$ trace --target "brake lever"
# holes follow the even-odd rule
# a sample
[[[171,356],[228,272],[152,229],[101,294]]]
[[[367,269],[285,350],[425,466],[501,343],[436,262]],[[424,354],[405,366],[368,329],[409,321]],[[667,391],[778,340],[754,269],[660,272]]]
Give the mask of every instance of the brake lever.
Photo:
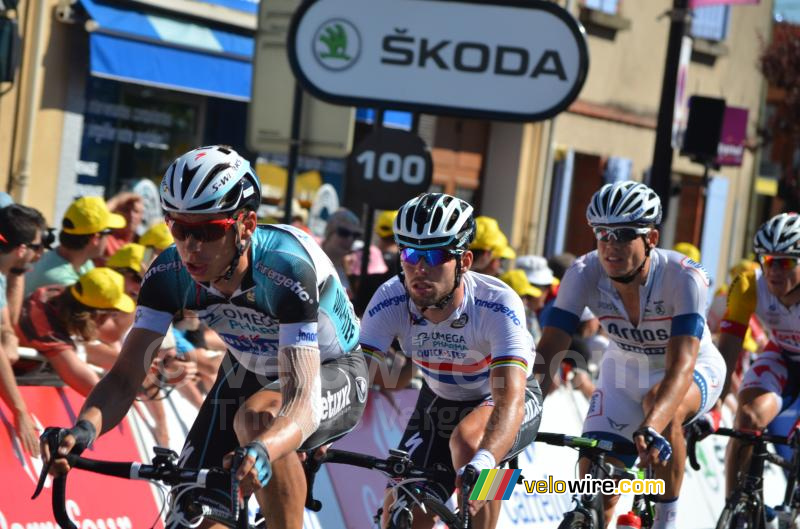
[[[235,450],[231,467],[231,490],[230,494],[231,498],[231,511],[234,521],[239,521],[239,514],[242,503],[242,499],[240,493],[240,485],[236,477],[238,469],[246,455],[246,451],[244,447],[240,447]]]
[[[49,471],[52,466],[58,447],[66,434],[67,430],[63,428],[55,427],[47,427],[41,435],[39,439],[46,439],[48,444],[49,456],[47,464],[43,465],[39,477],[36,488],[31,499],[36,499],[43,490]]]

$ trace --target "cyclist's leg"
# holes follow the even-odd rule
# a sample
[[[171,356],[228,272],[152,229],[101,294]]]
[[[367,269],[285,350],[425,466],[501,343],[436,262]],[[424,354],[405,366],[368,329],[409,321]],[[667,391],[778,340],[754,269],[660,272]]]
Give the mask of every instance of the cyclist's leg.
[[[452,473],[447,483],[431,483],[426,486],[427,491],[445,503],[449,498],[454,488],[455,474],[452,467],[448,443],[453,429],[461,417],[474,407],[475,403],[463,403],[445,400],[435,395],[424,382],[416,404],[397,449],[406,451],[415,465],[427,468],[438,468]],[[413,508],[414,521],[413,529],[430,529],[434,522],[433,517],[417,508]],[[388,488],[384,501],[382,527],[388,524],[390,512],[395,500],[395,494],[399,489]],[[399,501],[405,501],[400,496]]]
[[[644,419],[641,402],[644,395],[650,387],[650,375],[649,360],[643,355],[627,354],[609,347],[605,352],[601,362],[599,378],[595,390],[592,395],[583,428],[583,435],[591,438],[602,439],[625,444],[633,448],[632,435]],[[632,467],[636,460],[636,454],[612,454],[605,458],[607,462],[624,467]],[[605,522],[609,524],[620,496],[614,495],[603,495]],[[590,473],[591,462],[582,456],[579,461],[579,479]],[[596,476],[602,479],[606,476]]]
[[[782,396],[787,389],[791,389],[789,382],[790,371],[785,358],[779,351],[767,350],[758,356],[744,377],[738,395],[739,403],[734,423],[734,428],[758,430],[765,428],[780,412],[784,400]],[[746,470],[753,448],[735,439],[729,439],[726,455],[726,497],[736,488],[739,473]]]
[[[725,374],[725,366],[723,358],[713,350],[700,354],[695,364],[692,381],[687,392],[676,410],[670,423],[662,433],[672,446],[672,455],[665,467],[658,466],[654,468],[655,477],[665,481],[665,493],[656,498],[654,528],[675,527],[675,519],[677,515],[677,499],[679,495],[684,475],[686,456],[686,445],[683,426],[710,411],[720,397]],[[661,379],[647,392],[642,405],[646,416],[655,404],[656,396],[663,381],[663,372],[652,377]]]
[[[367,371],[363,356],[358,352],[323,363],[320,369],[322,398],[325,402],[322,407],[322,418],[318,429],[305,442],[302,449],[307,450],[318,447],[344,435],[355,427],[366,405],[367,391]],[[306,488],[304,469],[297,454],[293,453],[282,458],[271,461],[273,476],[267,485],[255,494],[266,517],[268,527],[302,528]],[[281,407],[280,385],[275,381],[248,399],[244,406],[237,412],[235,424],[239,444],[245,445],[271,426]]]
[[[260,389],[261,385],[256,376],[249,372],[228,353],[222,362],[216,381],[201,407],[188,435],[180,456],[179,464],[187,468],[221,467],[224,455],[239,446],[234,429],[233,423],[236,411],[246,397]],[[226,509],[230,507],[229,491],[216,491],[207,489],[202,492],[203,500]],[[181,524],[184,517],[182,502],[178,502],[176,509],[168,515],[166,528],[170,529],[185,526]],[[223,527],[204,522],[202,528]],[[177,494],[181,491],[173,489],[173,494]]]
[[[451,452],[453,468],[458,469],[468,464],[477,451],[483,439],[494,405],[493,399],[489,396],[467,415],[458,425],[451,436],[449,444]],[[523,420],[505,459],[512,457],[520,452],[534,440],[541,421],[542,405],[542,395],[538,383],[532,376],[528,381],[525,395]],[[477,529],[492,529],[496,526],[500,513],[501,505],[499,501],[488,501],[472,520],[472,528]]]

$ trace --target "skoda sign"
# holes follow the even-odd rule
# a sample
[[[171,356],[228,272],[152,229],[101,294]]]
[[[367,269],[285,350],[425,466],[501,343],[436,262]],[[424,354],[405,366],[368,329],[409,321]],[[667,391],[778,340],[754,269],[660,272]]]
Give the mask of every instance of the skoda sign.
[[[588,72],[588,52],[583,28],[569,13],[555,3],[541,0],[503,0],[490,4],[469,0],[318,0],[304,3],[294,15],[287,40],[291,67],[304,88],[320,99],[343,105],[388,108],[509,121],[535,121],[549,118],[563,110],[578,96]]]

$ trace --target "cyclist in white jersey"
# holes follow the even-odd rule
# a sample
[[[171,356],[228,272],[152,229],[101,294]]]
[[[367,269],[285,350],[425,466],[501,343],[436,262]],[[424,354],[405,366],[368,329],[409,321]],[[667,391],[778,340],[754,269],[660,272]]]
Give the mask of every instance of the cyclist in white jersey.
[[[655,229],[661,220],[661,205],[658,196],[644,184],[628,181],[605,185],[595,193],[587,209],[587,219],[598,241],[598,249],[580,257],[567,271],[561,283],[557,298],[544,324],[543,335],[537,347],[545,362],[543,388],[547,393],[563,352],[567,349],[584,307],[588,307],[600,320],[611,341],[601,361],[598,385],[592,396],[584,427],[584,435],[636,444],[641,466],[653,464],[657,477],[665,479],[666,493],[657,499],[655,529],[674,528],[686,453],[682,425],[708,411],[719,397],[725,377],[725,362],[712,343],[704,317],[709,280],[701,265],[674,251],[656,249],[660,233]],[[606,522],[610,521],[618,497],[606,497]],[[630,467],[636,458],[618,455],[618,459]],[[582,458],[580,476],[588,470],[588,462]]]
[[[744,272],[735,278],[729,290],[727,310],[721,324],[720,347],[731,370],[742,352],[742,344],[751,315],[755,314],[769,333],[770,342],[745,373],[738,395],[738,406],[734,424],[736,428],[762,431],[781,413],[791,407],[800,394],[800,216],[796,213],[782,213],[771,218],[760,227],[754,238],[754,249],[761,265],[761,270]],[[726,461],[726,494],[730,494],[737,482],[739,472],[746,469],[753,449],[732,438],[728,445]]]
[[[401,250],[401,274],[384,283],[373,296],[362,319],[361,344],[376,382],[386,387],[396,387],[383,367],[384,354],[395,339],[421,372],[424,381],[416,407],[398,448],[408,452],[415,464],[449,470],[452,477],[444,482],[429,485],[429,490],[445,501],[452,493],[456,483],[456,471],[470,464],[478,471],[495,467],[498,462],[521,451],[535,438],[541,416],[541,393],[531,373],[534,359],[533,340],[526,328],[524,306],[518,295],[499,279],[469,271],[473,257],[468,247],[474,236],[475,224],[471,206],[460,199],[444,194],[429,193],[411,200],[399,210],[394,227],[395,238]],[[488,505],[471,501],[470,510],[476,514],[473,525],[476,529],[496,527],[501,502],[492,500]],[[432,527],[432,517],[414,509],[414,528]],[[388,512],[392,499],[387,497],[384,512]]]
[[[127,413],[145,377],[153,352],[157,351],[171,321],[185,310],[195,311],[230,349],[188,435],[179,460],[185,468],[204,468],[230,465],[232,451],[243,445],[248,454],[235,473],[245,493],[255,492],[269,527],[302,529],[306,493],[305,474],[296,450],[310,450],[336,439],[354,428],[366,405],[368,372],[358,345],[358,321],[330,260],[310,236],[290,226],[257,226],[256,212],[261,200],[260,183],[247,161],[227,146],[197,148],[176,159],[166,172],[160,188],[161,204],[176,245],[162,252],[144,276],[135,319],[116,364],[89,394],[73,429],[59,431],[59,454],[86,449],[98,434],[113,428]],[[179,503],[167,519],[167,527],[196,526]],[[204,489],[200,493],[212,503],[230,504],[228,491]],[[55,473],[69,470],[65,460],[55,455]],[[43,454],[49,459],[46,440],[42,442]]]

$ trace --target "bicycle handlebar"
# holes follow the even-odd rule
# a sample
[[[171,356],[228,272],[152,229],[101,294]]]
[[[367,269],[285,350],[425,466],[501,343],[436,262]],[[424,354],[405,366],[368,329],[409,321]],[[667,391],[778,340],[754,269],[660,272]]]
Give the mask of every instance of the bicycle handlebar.
[[[635,455],[639,453],[632,441],[628,443],[624,442],[603,440],[569,435],[545,432],[539,432],[535,438],[535,442],[541,442],[556,446],[577,448],[586,450],[597,453],[614,452],[624,455]]]
[[[723,427],[720,427],[709,435],[719,435],[738,439],[748,444],[756,444],[760,442],[787,445],[791,446],[795,442],[791,437],[770,434],[762,431],[744,431]],[[687,444],[687,452],[691,467],[697,472],[702,468],[697,459],[696,452],[696,446],[697,442],[703,439],[702,433],[694,423],[688,427],[686,434]],[[767,458],[775,464],[782,466],[786,466],[786,462],[781,458],[775,458]]]
[[[75,454],[69,454],[65,457],[71,467],[100,474],[129,479],[157,480],[171,486],[183,484],[190,484],[227,490],[230,486],[232,473],[226,470],[215,468],[196,470],[189,470],[174,466],[170,460],[158,459],[164,455],[156,455],[156,465],[151,465],[134,462],[123,462],[107,461],[84,458]],[[52,492],[52,509],[56,521],[62,529],[77,529],[66,513],[65,499],[67,474],[63,474],[54,478]],[[243,519],[247,521],[247,509],[246,504],[238,510],[239,520]],[[42,490],[38,489],[32,498],[37,497]],[[42,473],[47,473],[49,467],[44,467]]]

